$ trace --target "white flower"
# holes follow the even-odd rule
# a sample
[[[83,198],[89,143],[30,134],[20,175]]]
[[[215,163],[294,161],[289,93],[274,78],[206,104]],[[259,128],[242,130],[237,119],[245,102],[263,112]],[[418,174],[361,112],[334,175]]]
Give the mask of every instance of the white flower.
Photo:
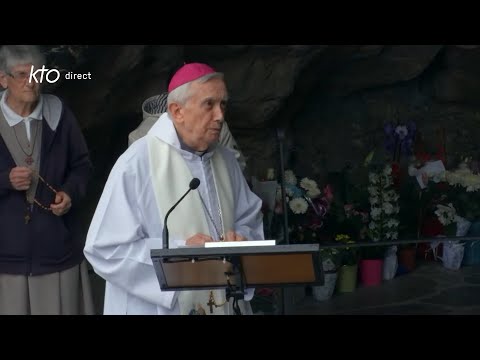
[[[292,170],[286,170],[285,173],[285,183],[287,184],[296,185],[297,183],[297,179],[295,175]]]
[[[385,189],[389,187],[393,184],[392,178],[388,175],[386,175],[385,177],[384,175],[383,184],[383,188]]]
[[[399,195],[397,194],[395,190],[390,190],[388,191],[383,193],[383,200],[387,202],[395,202],[399,199]]]
[[[388,215],[393,214],[395,210],[394,206],[390,203],[386,202],[387,203],[383,203],[382,208],[386,215]]]
[[[318,187],[317,183],[313,180],[306,177],[300,181],[300,187],[301,187],[307,191],[315,189],[319,188]]]
[[[393,187],[392,168],[390,165],[386,165],[380,172],[369,174],[370,185],[367,189],[370,195],[369,199],[371,207],[370,211],[371,219],[369,226],[371,239],[375,242],[386,239],[396,239],[398,235],[396,231],[400,222],[396,219],[396,215],[399,211],[398,202],[399,196]],[[377,180],[374,184],[372,180]]]
[[[467,192],[471,192],[476,191],[480,189],[480,176],[472,173],[467,175],[463,176],[463,185],[466,189]]]
[[[311,189],[307,191],[307,195],[308,197],[313,199],[314,198],[318,197],[321,193],[321,191],[317,188],[313,188],[315,189]]]
[[[294,214],[305,214],[308,208],[308,204],[305,199],[301,198],[295,198],[289,202],[290,209],[291,209]]]
[[[377,207],[372,207],[370,213],[373,220],[375,220],[379,218],[381,214],[381,208]]]
[[[375,205],[380,203],[379,197],[375,196],[373,196],[369,198],[369,201],[371,205]]]
[[[441,204],[437,205],[437,209],[435,212],[436,216],[437,214],[438,219],[442,224],[443,225],[448,225],[454,222],[456,217],[456,211],[452,204],[450,203],[449,202],[448,206],[441,205]]]
[[[386,224],[386,227],[390,228],[395,227],[397,227],[399,225],[399,221],[395,219],[389,219]]]
[[[383,199],[383,201],[388,202],[390,202],[395,194],[393,191],[393,195],[391,189],[390,191],[386,191],[382,193]]]
[[[398,237],[398,233],[396,232],[387,232],[386,235],[387,239],[389,239],[396,240]]]
[[[446,181],[450,184],[448,185],[454,186],[458,185],[462,183],[462,178],[459,173],[447,171],[446,170],[445,175]]]
[[[321,192],[318,187],[317,183],[313,180],[306,177],[300,181],[300,187],[306,190],[307,196],[311,198],[315,198],[319,196]]]

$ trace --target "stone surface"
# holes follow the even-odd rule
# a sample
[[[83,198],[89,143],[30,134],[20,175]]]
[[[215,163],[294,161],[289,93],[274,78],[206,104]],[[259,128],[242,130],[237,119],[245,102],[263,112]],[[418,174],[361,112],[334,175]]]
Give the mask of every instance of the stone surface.
[[[444,268],[439,262],[425,262],[412,272],[395,278],[389,281],[384,281],[382,285],[373,287],[358,287],[355,292],[347,294],[336,294],[329,300],[319,303],[314,301],[311,296],[307,296],[295,309],[291,314],[314,315],[340,314],[345,315],[435,315],[458,314],[480,314],[480,304],[478,300],[480,296],[480,266],[463,267],[458,271],[451,271]],[[472,282],[473,277],[476,281]]]
[[[427,303],[444,305],[448,306],[465,307],[478,305],[478,300],[480,297],[480,286],[452,286],[448,288],[439,292],[439,294],[422,300],[423,302]]]

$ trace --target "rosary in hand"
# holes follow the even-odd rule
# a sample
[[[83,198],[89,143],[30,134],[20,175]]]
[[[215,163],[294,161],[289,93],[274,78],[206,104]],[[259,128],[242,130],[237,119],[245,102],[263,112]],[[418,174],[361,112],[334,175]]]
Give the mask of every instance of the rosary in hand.
[[[28,224],[31,219],[31,205],[33,204],[28,201],[27,194],[26,197],[28,206],[27,207],[27,211],[25,217],[25,224]],[[49,183],[44,180],[42,176],[38,173],[35,172],[32,174],[38,176],[38,179],[44,183],[53,193],[57,194],[57,190],[54,189]],[[46,211],[51,211],[51,208],[46,206],[42,204],[36,199],[34,197],[33,202],[38,206]]]

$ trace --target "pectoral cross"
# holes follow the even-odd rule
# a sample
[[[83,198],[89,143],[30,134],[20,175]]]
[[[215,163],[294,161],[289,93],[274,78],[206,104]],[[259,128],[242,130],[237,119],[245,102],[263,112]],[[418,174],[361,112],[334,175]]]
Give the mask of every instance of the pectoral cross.
[[[29,166],[32,165],[33,161],[34,162],[32,157],[30,156],[28,156],[25,160],[25,161]]]

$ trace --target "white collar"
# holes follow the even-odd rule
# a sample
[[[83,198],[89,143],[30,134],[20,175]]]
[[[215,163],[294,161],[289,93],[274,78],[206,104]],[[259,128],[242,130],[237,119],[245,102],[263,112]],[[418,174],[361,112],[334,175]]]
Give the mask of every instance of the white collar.
[[[43,116],[43,99],[41,94],[37,105],[31,114],[25,117],[23,117],[13,111],[8,105],[6,101],[7,90],[3,92],[0,102],[0,107],[6,119],[9,126],[12,127],[16,125],[25,119],[42,120]]]
[[[6,119],[9,126],[14,126],[25,119],[31,119],[42,120],[44,117],[51,130],[55,131],[59,123],[62,112],[62,102],[58,97],[48,94],[41,94],[37,105],[33,112],[28,116],[24,118],[17,114],[6,104],[5,97],[8,90],[0,92],[1,99],[0,100],[0,107]]]
[[[173,121],[169,116],[168,111],[162,114],[149,131],[148,134],[156,137],[168,144],[176,148],[183,156],[187,158],[191,158],[195,156],[199,157],[199,155],[183,149],[176,130],[174,126]],[[204,159],[208,159],[212,156],[217,144],[212,145],[208,152],[206,152],[203,156]]]

